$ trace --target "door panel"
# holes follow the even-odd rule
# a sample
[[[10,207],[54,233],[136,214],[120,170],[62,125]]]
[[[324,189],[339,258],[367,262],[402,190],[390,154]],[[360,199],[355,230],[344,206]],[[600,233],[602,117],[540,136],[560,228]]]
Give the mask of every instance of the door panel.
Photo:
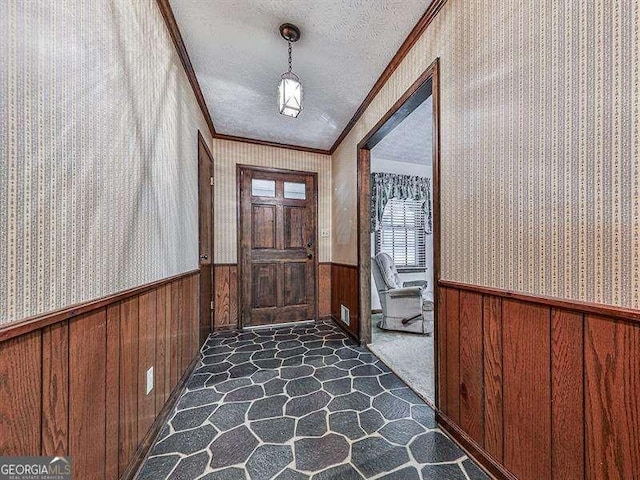
[[[317,290],[316,286],[317,258],[316,236],[317,210],[316,175],[311,173],[264,170],[240,166],[238,172],[240,195],[240,249],[241,285],[241,323],[243,327],[301,321],[317,318]]]
[[[254,205],[252,207],[252,228],[253,248],[257,249],[261,248],[266,249],[273,249],[276,245],[276,230],[275,226],[276,208],[274,205]]]

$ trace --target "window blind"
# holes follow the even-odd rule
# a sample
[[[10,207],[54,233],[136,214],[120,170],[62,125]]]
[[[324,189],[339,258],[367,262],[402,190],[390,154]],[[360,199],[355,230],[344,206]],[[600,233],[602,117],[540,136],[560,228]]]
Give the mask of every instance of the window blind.
[[[392,198],[386,204],[380,228],[376,233],[376,253],[384,252],[392,256],[397,268],[426,268],[425,217],[421,201],[407,199],[403,200]]]

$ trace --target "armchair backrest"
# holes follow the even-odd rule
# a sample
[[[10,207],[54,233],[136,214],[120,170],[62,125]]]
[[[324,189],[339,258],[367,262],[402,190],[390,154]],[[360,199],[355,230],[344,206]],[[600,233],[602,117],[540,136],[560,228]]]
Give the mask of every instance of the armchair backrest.
[[[402,283],[399,277],[398,273],[391,256],[386,253],[380,252],[372,260],[372,269],[374,276],[374,278],[378,292],[402,287]]]

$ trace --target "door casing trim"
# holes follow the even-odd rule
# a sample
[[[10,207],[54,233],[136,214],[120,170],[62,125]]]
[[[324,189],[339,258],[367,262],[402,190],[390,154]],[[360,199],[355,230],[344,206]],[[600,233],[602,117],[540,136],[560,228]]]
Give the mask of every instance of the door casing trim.
[[[433,230],[434,280],[434,361],[435,397],[432,401],[438,406],[438,359],[440,352],[438,329],[439,286],[441,274],[440,173],[440,141],[439,68],[439,58],[436,58],[375,125],[360,141],[357,146],[357,245],[359,328],[359,340],[362,345],[371,344],[371,286],[370,193],[369,179],[370,175],[370,150],[404,119],[418,107],[431,94],[433,98],[432,117],[433,124],[432,135]]]

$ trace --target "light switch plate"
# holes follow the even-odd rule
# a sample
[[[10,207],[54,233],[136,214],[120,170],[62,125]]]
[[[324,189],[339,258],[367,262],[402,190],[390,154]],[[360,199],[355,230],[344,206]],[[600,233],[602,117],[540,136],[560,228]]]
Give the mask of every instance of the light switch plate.
[[[154,377],[154,370],[153,366],[147,370],[146,375],[146,395],[149,395],[153,389]]]

